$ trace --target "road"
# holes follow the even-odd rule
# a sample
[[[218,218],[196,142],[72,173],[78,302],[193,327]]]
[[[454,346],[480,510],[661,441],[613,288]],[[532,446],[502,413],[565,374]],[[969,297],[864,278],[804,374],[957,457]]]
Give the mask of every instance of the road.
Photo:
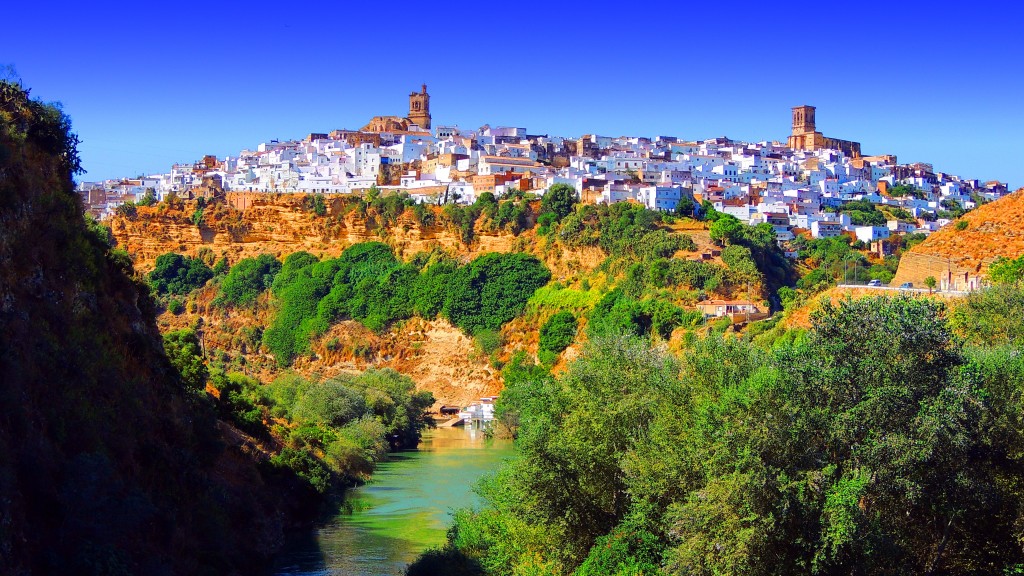
[[[949,290],[945,291],[935,290],[930,291],[926,288],[902,288],[884,285],[880,286],[871,286],[864,284],[839,284],[837,288],[860,289],[867,289],[885,291],[893,291],[909,293],[927,294],[930,293],[953,296],[965,296],[970,293],[966,291],[953,291]]]

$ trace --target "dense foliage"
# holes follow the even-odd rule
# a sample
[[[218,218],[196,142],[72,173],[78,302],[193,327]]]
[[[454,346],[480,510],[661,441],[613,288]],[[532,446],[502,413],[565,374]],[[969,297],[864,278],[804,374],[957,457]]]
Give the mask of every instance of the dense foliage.
[[[149,280],[157,294],[174,294],[179,295],[186,294],[202,286],[213,277],[213,270],[198,258],[192,258],[175,253],[167,253],[157,257],[154,268],[149,275]]]
[[[231,267],[227,274],[220,283],[218,298],[220,302],[240,306],[252,304],[261,293],[270,288],[276,275],[283,265],[275,258],[268,254],[263,254],[255,258],[246,258]]]
[[[887,220],[885,215],[871,202],[867,200],[846,201],[837,208],[840,212],[849,214],[851,223],[858,226],[885,226]]]
[[[163,352],[194,354],[194,339],[172,336],[162,347],[148,286],[134,275],[127,255],[112,248],[107,230],[86,221],[71,177],[81,169],[69,119],[59,108],[30,99],[27,91],[16,83],[0,80],[0,295],[0,525],[0,572],[7,574],[77,574],[86,575],[256,573],[284,540],[283,525],[299,522],[300,495],[290,491],[290,473],[280,475],[281,482],[262,474],[253,457],[241,451],[222,434],[207,400],[196,389],[201,379]]]
[[[282,365],[288,365],[296,355],[308,350],[311,336],[323,333],[335,322],[347,319],[357,320],[373,330],[381,330],[398,321],[417,315],[430,319],[441,313],[453,323],[471,334],[483,329],[496,330],[523,311],[526,302],[535,289],[547,283],[551,273],[534,257],[517,253],[503,254],[489,253],[461,266],[442,255],[423,254],[404,264],[398,261],[389,247],[381,243],[372,242],[353,245],[335,259],[320,261],[306,253],[291,254],[272,283],[272,291],[278,301],[278,311],[271,325],[264,334],[264,342]]]
[[[1014,259],[1003,257],[998,257],[990,264],[988,274],[989,280],[995,284],[1019,284],[1024,277],[1024,256]]]
[[[426,410],[435,402],[430,392],[416,391],[412,380],[390,369],[378,370],[371,369],[358,375],[340,375],[322,382],[307,379],[292,373],[284,373],[267,386],[242,374],[217,372],[212,375],[211,385],[218,393],[217,407],[221,416],[254,435],[270,437],[266,424],[273,417],[283,419],[287,424],[277,426],[275,431],[285,444],[284,449],[270,461],[274,467],[292,471],[305,481],[311,489],[321,493],[328,491],[336,482],[351,483],[366,478],[390,449],[416,447],[424,429],[433,425]]]
[[[553,315],[541,326],[539,334],[539,350],[556,353],[560,353],[571,344],[576,335],[578,325],[576,317],[570,311],[562,311]]]
[[[503,254],[488,253],[473,260],[454,275],[450,289],[444,301],[443,314],[454,324],[471,334],[482,329],[496,330],[522,312],[529,297],[538,288],[547,283],[552,275],[536,257],[518,253]]]
[[[543,196],[541,205],[542,213],[550,213],[554,215],[556,221],[560,221],[572,212],[579,200],[575,188],[570,185],[561,183],[552,185]]]
[[[681,361],[626,336],[596,337],[562,377],[552,378],[518,365],[497,408],[504,418],[515,416],[519,457],[481,485],[485,506],[457,513],[447,546],[423,562],[452,562],[466,573],[489,574],[977,574],[1015,573],[1024,567],[1023,432],[1020,426],[1024,365],[1015,343],[966,348],[950,329],[943,304],[901,296],[826,304],[812,317],[813,329],[803,338],[767,350],[717,335],[694,340]]]

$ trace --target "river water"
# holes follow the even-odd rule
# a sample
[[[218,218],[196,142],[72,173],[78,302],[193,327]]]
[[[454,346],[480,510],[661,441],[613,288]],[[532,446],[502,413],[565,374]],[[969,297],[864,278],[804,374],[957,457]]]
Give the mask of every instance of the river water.
[[[454,509],[476,504],[478,500],[472,489],[480,476],[495,470],[502,460],[512,455],[512,444],[508,441],[485,439],[482,431],[460,428],[447,428],[427,431],[417,450],[395,453],[379,465],[370,482],[347,493],[345,509],[303,540],[290,543],[274,565],[277,575],[327,575],[376,576],[401,575],[406,565],[427,548],[442,544]]]

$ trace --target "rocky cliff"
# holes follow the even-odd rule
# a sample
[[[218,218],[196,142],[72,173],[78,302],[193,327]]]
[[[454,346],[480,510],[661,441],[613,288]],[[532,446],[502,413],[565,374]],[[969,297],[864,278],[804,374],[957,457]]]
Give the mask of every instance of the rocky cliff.
[[[116,216],[109,223],[118,246],[128,251],[140,271],[150,271],[157,256],[171,251],[193,256],[205,254],[212,260],[224,257],[231,263],[267,252],[281,258],[302,250],[324,257],[335,257],[352,244],[370,241],[386,241],[405,260],[417,253],[440,249],[466,260],[487,252],[525,251],[543,260],[558,281],[569,282],[580,272],[594,270],[607,257],[600,249],[591,247],[569,250],[539,240],[533,228],[518,234],[489,228],[484,219],[478,220],[469,243],[464,242],[460,232],[444,222],[440,208],[429,207],[431,224],[423,225],[409,209],[389,221],[376,213],[357,210],[358,198],[329,196],[322,215],[308,207],[305,195],[229,193],[222,202],[206,206],[198,226],[191,218],[198,206],[194,200],[138,208],[135,216]],[[465,404],[501,391],[500,362],[476,351],[472,339],[444,320],[413,319],[379,335],[355,322],[341,322],[313,343],[313,356],[297,360],[293,368],[303,374],[328,377],[341,371],[359,371],[371,367],[391,367],[412,377],[420,389],[431,391],[439,404]],[[227,310],[211,305],[217,290],[209,285],[192,296],[182,315],[162,314],[159,321],[163,331],[193,326],[200,317],[205,325],[206,345],[235,362],[244,362],[246,371],[269,383],[280,371],[271,357],[260,350],[258,338],[246,337],[269,325],[271,303],[267,295],[251,310]],[[504,329],[505,356],[520,348],[536,353],[538,326],[518,324]]]
[[[58,109],[30,100],[22,87],[0,80],[0,574],[258,574],[282,540],[295,500],[288,486],[265,481],[259,455],[242,447],[242,435],[221,422],[201,395],[186,389],[179,373],[166,356],[147,289],[134,279],[130,261],[112,251],[104,230],[86,224],[71,179],[78,167],[76,145],[68,119]]]
[[[116,242],[133,256],[137,269],[148,271],[158,255],[172,251],[193,256],[203,247],[232,262],[267,252],[279,257],[302,250],[318,255],[335,257],[352,244],[369,241],[384,241],[393,247],[399,256],[407,257],[418,252],[441,248],[470,257],[479,253],[524,250],[534,239],[529,231],[518,237],[506,231],[496,231],[477,226],[471,243],[464,243],[457,232],[442,224],[423,225],[416,222],[410,210],[403,213],[392,223],[353,209],[354,197],[327,197],[324,215],[319,215],[304,204],[305,194],[228,193],[224,202],[204,207],[202,220],[198,225],[191,220],[198,206],[193,200],[140,208],[134,217],[114,217],[110,223]],[[441,214],[435,207],[432,214]]]

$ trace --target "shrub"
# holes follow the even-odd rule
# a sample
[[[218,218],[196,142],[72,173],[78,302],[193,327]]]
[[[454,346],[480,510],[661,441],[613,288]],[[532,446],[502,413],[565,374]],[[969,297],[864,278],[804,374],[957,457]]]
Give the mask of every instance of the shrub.
[[[160,256],[156,259],[155,266],[149,275],[149,280],[157,294],[186,294],[205,284],[213,275],[213,271],[200,260],[187,257],[174,253],[168,253]]]
[[[474,343],[474,347],[477,353],[482,356],[487,356],[498,350],[502,345],[502,337],[500,332],[495,330],[486,330],[481,330],[475,334],[473,339]]]
[[[533,256],[520,253],[489,253],[475,259],[467,266],[454,275],[444,307],[444,313],[452,323],[472,334],[482,329],[498,330],[505,323],[521,313],[527,301],[536,289],[547,283],[551,275],[545,266]]]
[[[200,343],[195,332],[191,330],[179,330],[166,333],[163,337],[165,351],[169,360],[179,374],[181,382],[187,390],[198,391],[205,387],[208,372],[201,355]]]
[[[137,216],[137,209],[135,203],[129,201],[124,203],[120,205],[115,208],[115,214],[126,218],[132,220]]]
[[[198,206],[191,216],[190,221],[195,225],[200,227],[203,222],[204,216],[204,209]]]
[[[271,466],[290,470],[302,479],[314,490],[319,493],[326,493],[332,484],[332,474],[325,464],[306,451],[289,448],[284,448],[281,452],[270,459]]]
[[[318,216],[322,216],[326,215],[327,209],[325,199],[322,194],[312,194],[304,196],[303,200],[303,207],[307,210]]]
[[[220,302],[241,306],[253,303],[260,294],[271,286],[277,273],[281,270],[282,266],[278,260],[269,254],[263,254],[255,258],[243,259],[233,266],[220,284],[219,297]]]
[[[180,315],[184,310],[184,304],[180,299],[176,298],[171,298],[168,303],[167,308],[168,312],[174,315]]]
[[[548,351],[558,354],[571,344],[576,335],[578,325],[576,317],[570,312],[562,311],[551,316],[540,329],[540,338],[539,345],[541,350]]]

